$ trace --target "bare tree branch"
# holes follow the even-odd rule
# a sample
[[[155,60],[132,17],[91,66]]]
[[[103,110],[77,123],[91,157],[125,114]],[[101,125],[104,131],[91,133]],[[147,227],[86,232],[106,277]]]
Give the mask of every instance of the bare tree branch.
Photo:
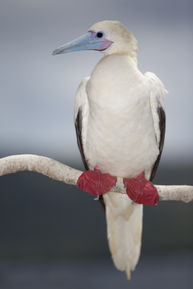
[[[42,156],[29,154],[25,154],[23,155],[14,155],[6,157],[0,159],[0,176],[21,171],[31,171],[39,173],[47,176],[57,181],[60,181],[69,184],[76,185],[77,181],[82,172],[83,171],[77,170],[50,158]],[[193,186],[182,185],[180,186],[171,186],[155,185],[157,189],[159,194],[160,200],[174,200],[178,201],[189,202],[193,201]],[[125,189],[123,185],[122,178],[118,178],[117,184],[111,190],[112,192],[119,193],[125,193]]]

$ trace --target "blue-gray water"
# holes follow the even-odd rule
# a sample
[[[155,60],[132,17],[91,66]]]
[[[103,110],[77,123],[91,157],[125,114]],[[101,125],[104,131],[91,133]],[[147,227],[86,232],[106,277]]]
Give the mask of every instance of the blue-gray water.
[[[172,289],[193,289],[193,254],[189,252],[185,252],[174,255],[170,254],[166,255],[156,255],[153,257],[142,257],[139,264],[130,281],[127,280],[125,275],[121,272],[118,272],[112,265],[111,260],[84,260],[84,261],[73,259],[74,260],[48,261],[43,261],[37,260],[29,262],[24,261],[0,262],[0,289],[7,289],[72,289],[76,288],[83,289],[89,288],[96,289],[100,288],[113,289],[119,288],[124,289],[128,288],[133,289],[145,288],[152,289],[161,289],[165,288]]]
[[[124,23],[136,36],[139,44],[139,67],[142,72],[153,71],[161,78],[169,92],[166,98],[167,124],[166,139],[161,165],[155,182],[159,184],[193,184],[192,148],[193,136],[191,128],[193,91],[192,72],[193,16],[193,2],[189,0],[134,0],[121,0],[117,1],[107,0],[46,0],[30,0],[26,1],[16,0],[0,0],[0,156],[18,153],[37,153],[60,159],[71,166],[73,162],[80,162],[73,123],[73,106],[75,91],[82,78],[89,74],[101,56],[98,52],[85,52],[58,57],[51,57],[51,51],[61,44],[85,32],[95,22],[106,19],[118,20]],[[145,207],[142,255],[130,282],[126,281],[124,274],[117,272],[111,261],[107,244],[105,217],[99,205],[91,197],[77,189],[51,180],[45,177],[30,173],[21,173],[0,178],[0,289],[17,288],[49,289],[66,288],[157,288],[193,288],[193,266],[192,262],[193,242],[193,205],[176,202],[162,202],[156,207]]]
[[[132,276],[132,280],[127,282],[124,274],[117,271],[112,263],[107,243],[105,217],[103,212],[97,201],[93,201],[93,197],[72,186],[63,184],[34,173],[19,173],[0,177],[0,289],[30,288],[34,289],[81,288],[137,288],[160,289],[165,288],[186,289],[193,288],[193,205],[179,202],[160,202],[156,207],[145,206],[142,251],[140,262]],[[193,166],[182,167],[180,163],[177,167],[160,167],[155,182],[159,184],[193,184],[192,176]],[[74,167],[79,168],[77,164],[70,164]]]

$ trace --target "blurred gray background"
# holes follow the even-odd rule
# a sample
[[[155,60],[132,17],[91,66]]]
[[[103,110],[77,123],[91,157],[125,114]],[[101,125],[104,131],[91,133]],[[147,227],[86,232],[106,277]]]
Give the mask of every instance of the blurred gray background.
[[[104,0],[92,1],[40,0],[0,0],[0,9],[0,157],[21,153],[33,153],[49,156],[74,167],[83,169],[77,146],[73,123],[73,110],[74,98],[77,87],[83,77],[90,74],[94,66],[101,56],[99,52],[80,52],[54,57],[50,54],[56,47],[86,32],[93,23],[103,20],[119,20],[129,28],[137,38],[139,49],[139,67],[142,72],[151,71],[157,74],[164,83],[169,93],[166,100],[167,122],[166,140],[162,160],[155,181],[160,184],[193,184],[193,135],[192,131],[193,113],[192,49],[193,45],[193,4],[191,0],[176,1],[166,0],[159,1],[151,0]],[[125,276],[114,269],[108,250],[104,214],[93,198],[73,187],[58,183],[33,173],[21,173],[0,178],[0,288],[91,288],[128,288],[156,288],[176,288],[193,288],[193,205],[170,202],[162,202],[156,207],[145,207],[143,245],[140,262],[129,283],[125,280]]]

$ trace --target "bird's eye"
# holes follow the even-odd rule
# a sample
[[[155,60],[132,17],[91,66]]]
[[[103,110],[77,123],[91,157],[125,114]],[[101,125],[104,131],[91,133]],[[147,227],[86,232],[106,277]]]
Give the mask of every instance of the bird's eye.
[[[102,33],[104,32],[97,32],[96,37],[98,38],[102,38],[104,34]]]

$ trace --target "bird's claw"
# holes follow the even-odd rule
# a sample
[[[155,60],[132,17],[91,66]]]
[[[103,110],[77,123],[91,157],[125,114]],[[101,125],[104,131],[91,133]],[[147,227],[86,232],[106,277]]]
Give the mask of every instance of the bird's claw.
[[[144,172],[135,178],[124,178],[123,180],[124,186],[125,184],[127,194],[130,198],[132,200],[136,203],[141,204],[149,205],[153,205],[157,204],[159,200],[159,196],[157,190],[153,184],[149,181],[146,180],[144,176]]]
[[[110,175],[111,174],[105,173],[106,174],[101,173],[99,169],[95,167],[94,171],[90,170],[86,171],[87,172],[82,173],[77,182],[77,185],[80,189],[89,193],[92,195],[96,196],[101,195],[107,192],[116,184],[117,179],[118,178]]]

